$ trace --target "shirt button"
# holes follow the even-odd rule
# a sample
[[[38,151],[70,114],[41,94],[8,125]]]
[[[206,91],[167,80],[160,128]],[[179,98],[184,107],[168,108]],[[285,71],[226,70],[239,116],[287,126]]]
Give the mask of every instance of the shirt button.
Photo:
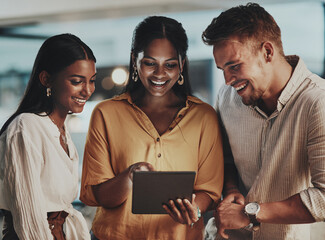
[[[156,140],[158,143],[160,140],[159,136]]]
[[[161,153],[159,153],[158,156],[159,159],[161,157]]]

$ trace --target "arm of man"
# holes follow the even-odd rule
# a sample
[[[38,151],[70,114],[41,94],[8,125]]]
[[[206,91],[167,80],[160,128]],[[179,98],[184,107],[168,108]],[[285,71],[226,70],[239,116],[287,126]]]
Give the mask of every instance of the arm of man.
[[[214,214],[217,229],[217,233],[221,235],[224,238],[228,239],[228,235],[224,231],[227,229],[235,229],[243,227],[248,225],[249,221],[248,217],[244,214],[243,210],[245,205],[245,200],[244,196],[240,192],[238,186],[238,173],[236,168],[234,164],[227,163],[229,164],[225,164],[224,177],[223,199],[218,205]]]
[[[222,201],[218,204],[214,213],[214,216],[218,234],[227,239],[228,235],[224,231],[227,229],[233,229],[240,228],[237,223],[241,224],[247,217],[243,214],[239,214],[242,208],[244,208],[245,200],[244,196],[240,193],[238,185],[238,172],[236,167],[234,163],[233,157],[228,138],[225,128],[223,124],[221,115],[218,106],[219,100],[217,97],[216,109],[218,116],[220,120],[221,130],[223,141],[223,148],[225,165],[224,166],[224,177],[223,192],[222,190],[223,197]],[[248,222],[245,226],[249,225],[249,220]],[[234,221],[235,217],[238,221]],[[234,210],[231,209],[234,208]]]
[[[325,125],[324,121],[325,115],[325,100],[323,95],[315,94],[318,96],[314,100],[314,102],[308,112],[307,127],[307,138],[306,149],[308,156],[308,163],[310,170],[312,187],[310,187],[282,201],[266,203],[260,203],[260,211],[257,216],[258,220],[263,223],[289,224],[310,223],[317,221],[324,221],[325,217],[324,211],[325,205],[325,165],[324,161],[325,157]]]
[[[245,200],[244,196],[240,193],[238,186],[238,173],[236,168],[234,164],[228,164],[230,163],[226,164],[225,163],[224,178],[223,196],[224,196],[223,200],[224,202],[235,203],[243,205],[245,204]]]
[[[309,112],[308,127],[307,133],[308,137],[306,148],[308,155],[308,163],[310,170],[312,187],[302,190],[301,192],[281,201],[265,203],[260,203],[260,210],[257,215],[257,220],[262,223],[283,224],[291,224],[312,223],[316,221],[324,221],[325,215],[323,210],[325,207],[325,166],[324,162],[325,150],[325,126],[324,122],[325,114],[325,99],[322,98],[315,102]],[[224,229],[232,229],[241,228],[247,226],[248,218],[243,214],[244,206],[240,207],[234,204],[227,204],[222,202],[218,207],[217,212],[220,219],[219,225],[221,226],[220,233],[222,235]]]
[[[228,236],[224,231],[227,229],[238,229],[247,226],[250,222],[248,217],[244,214],[245,200],[244,196],[240,192],[238,188],[238,173],[234,164],[228,163],[225,167],[223,195],[223,200],[217,207],[214,215],[218,232],[223,238],[228,238]],[[283,201],[268,203],[264,203],[260,204],[261,209],[257,217],[258,222],[285,224],[306,223],[316,222],[308,210],[302,202],[299,194],[297,194]],[[225,149],[226,153],[229,150]]]
[[[264,203],[260,204],[260,210],[257,216],[257,220],[262,223],[285,224],[291,224],[312,223],[316,221],[302,202],[299,194],[297,194],[283,201],[276,202]],[[222,201],[219,205],[216,210],[215,216],[216,220],[216,224],[219,234],[224,238],[228,239],[228,235],[224,231],[227,229],[237,229],[242,228],[249,225],[250,221],[247,215],[245,215],[244,210],[245,205],[227,201]],[[233,193],[229,194],[233,196]]]
[[[260,204],[260,210],[257,216],[257,220],[262,223],[286,224],[312,223],[316,221],[303,203],[299,194],[296,194],[285,200],[277,202],[263,203]]]

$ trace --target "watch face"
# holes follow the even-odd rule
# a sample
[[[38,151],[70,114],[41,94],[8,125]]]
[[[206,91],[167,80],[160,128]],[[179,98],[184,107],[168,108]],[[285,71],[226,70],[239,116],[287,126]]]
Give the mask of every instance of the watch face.
[[[245,206],[245,210],[247,214],[252,215],[256,215],[258,212],[260,208],[259,204],[254,202],[252,203],[250,203]]]

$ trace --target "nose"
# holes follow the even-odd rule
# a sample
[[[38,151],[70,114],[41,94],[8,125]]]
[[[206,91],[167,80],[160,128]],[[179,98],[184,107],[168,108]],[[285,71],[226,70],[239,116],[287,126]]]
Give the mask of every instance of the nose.
[[[94,91],[95,89],[95,85],[92,83],[85,83],[83,87],[82,92],[83,93],[85,97],[90,97]]]
[[[236,79],[236,77],[232,74],[227,71],[224,71],[224,77],[226,85],[231,85]]]
[[[160,66],[158,65],[155,69],[154,73],[155,77],[160,78],[164,77],[165,75],[165,71],[164,66]]]

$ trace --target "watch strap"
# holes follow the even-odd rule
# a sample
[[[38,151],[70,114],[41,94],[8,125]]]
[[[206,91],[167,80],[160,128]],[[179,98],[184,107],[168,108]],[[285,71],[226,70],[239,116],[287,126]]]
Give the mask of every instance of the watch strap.
[[[256,217],[256,215],[251,215],[247,214],[251,223],[252,223],[252,230],[255,231],[259,230],[260,225],[260,221],[259,223]]]

